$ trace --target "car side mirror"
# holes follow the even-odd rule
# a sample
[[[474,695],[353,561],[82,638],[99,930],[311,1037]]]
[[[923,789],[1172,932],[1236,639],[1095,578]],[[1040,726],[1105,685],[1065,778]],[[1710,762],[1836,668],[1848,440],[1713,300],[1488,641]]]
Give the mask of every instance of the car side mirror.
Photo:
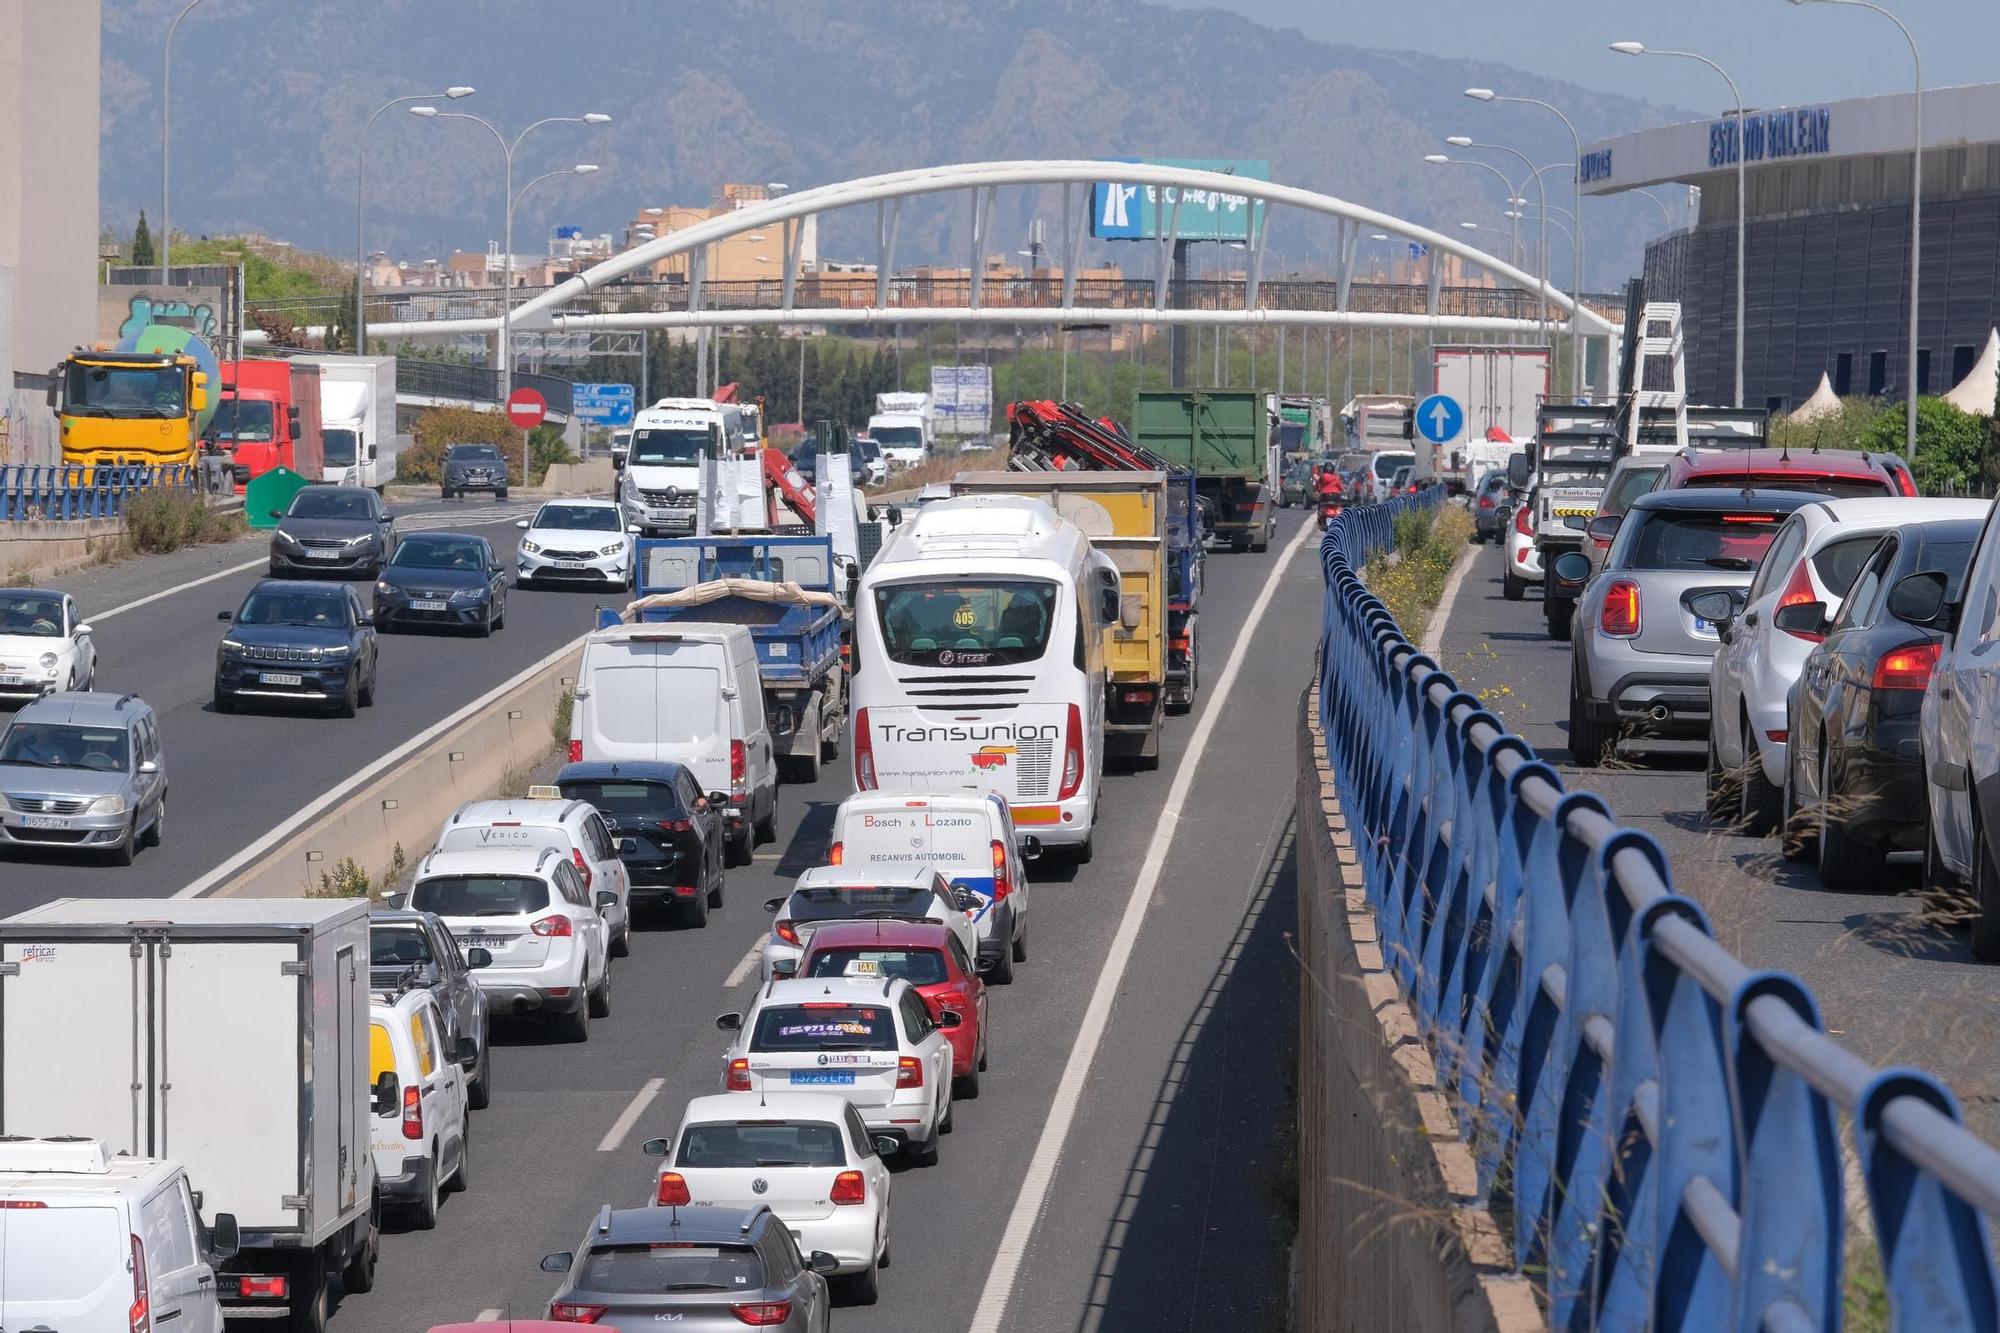
[[[892,527],[900,526],[903,521],[901,506],[893,504],[887,507],[886,514],[887,519]]]
[[[295,439],[300,435],[302,429],[301,416],[298,407],[287,407],[287,416],[288,433]]]
[[[376,461],[378,458],[378,452],[379,446],[375,444],[369,444],[366,448],[365,458],[369,461]]]
[[[87,621],[74,626],[72,633],[74,637],[79,639],[93,635],[94,627]]]
[[[558,1252],[543,1256],[539,1266],[542,1272],[566,1274],[574,1263],[574,1252]]]
[[[775,897],[765,901],[763,905],[765,911],[770,912],[774,914],[781,910],[786,900],[782,897]]]
[[[1562,521],[1565,527],[1574,531],[1582,531],[1587,529],[1591,520],[1584,515],[1569,515],[1564,517]]]
[[[530,520],[524,518],[517,521],[514,525],[517,529],[526,530],[530,528]]]
[[[643,533],[643,529],[640,525],[634,524],[628,524],[625,530],[628,534],[635,535],[639,535]]]
[[[815,1273],[826,1275],[834,1273],[839,1268],[839,1260],[828,1252],[815,1250],[811,1253],[808,1267]]]
[[[797,977],[799,969],[799,959],[773,959],[771,967],[773,979],[789,979]]]
[[[716,1026],[719,1030],[727,1032],[736,1032],[742,1029],[742,1014],[735,1012],[730,1012],[718,1016],[715,1021]]]
[[[1776,628],[1790,632],[1817,635],[1823,635],[1826,630],[1826,604],[1817,601],[1797,603],[1780,607],[1772,618],[1772,623]]]
[[[1553,570],[1556,581],[1568,588],[1578,588],[1588,581],[1590,570],[1589,558],[1578,551],[1569,551],[1558,557],[1554,563]]]
[[[141,761],[136,772],[143,775],[156,775],[159,771],[159,764],[154,760],[149,759]]]
[[[617,896],[614,891],[606,890],[599,890],[595,895],[595,905],[600,914],[615,907],[617,903]]]
[[[452,1061],[461,1068],[469,1070],[477,1066],[479,1062],[479,1049],[476,1041],[468,1037],[461,1037],[452,1046]]]
[[[1585,528],[1586,535],[1595,541],[1608,544],[1615,536],[1622,524],[1622,515],[1600,515],[1590,519]]]
[[[232,622],[234,618],[234,613],[229,611],[222,611],[217,614],[217,620],[223,622]]]
[[[944,1029],[949,1030],[958,1028],[962,1023],[962,1016],[958,1011],[946,1009],[939,1013],[939,1026]]]
[[[707,794],[707,798],[711,806],[720,807],[726,806],[729,798],[725,792],[714,791]]]
[[[666,1138],[656,1137],[646,1140],[641,1146],[641,1152],[646,1156],[663,1158],[668,1156],[671,1150],[671,1141]]]
[[[1736,604],[1733,597],[1726,591],[1712,591],[1688,599],[1687,608],[1692,614],[1719,626],[1729,622],[1736,616]]]
[[[240,1249],[240,1229],[236,1216],[230,1213],[218,1213],[209,1228],[207,1249],[209,1261],[213,1265],[220,1264],[234,1257]]]
[[[371,1107],[374,1114],[390,1114],[397,1109],[400,1089],[397,1077],[394,1072],[384,1071],[373,1085]]]
[[[952,890],[952,902],[959,910],[970,913],[978,907],[978,901],[971,891],[962,886],[955,886]]]
[[[1043,853],[1043,844],[1037,836],[1031,835],[1025,835],[1018,840],[1018,849],[1023,859],[1031,862],[1039,859]]]
[[[268,511],[268,516],[274,519],[281,519],[285,516],[282,511],[277,509],[272,509]]]
[[[874,1138],[873,1143],[878,1156],[887,1156],[892,1155],[900,1151],[902,1147],[901,1141],[891,1136],[881,1136]]]
[[[1936,571],[1926,571],[1909,575],[1900,580],[1891,591],[1887,605],[1889,612],[1898,619],[1915,626],[1928,627],[1934,626],[1945,609],[1946,574]]]
[[[465,962],[468,970],[477,970],[489,967],[493,960],[489,950],[478,945],[467,949],[465,953]]]

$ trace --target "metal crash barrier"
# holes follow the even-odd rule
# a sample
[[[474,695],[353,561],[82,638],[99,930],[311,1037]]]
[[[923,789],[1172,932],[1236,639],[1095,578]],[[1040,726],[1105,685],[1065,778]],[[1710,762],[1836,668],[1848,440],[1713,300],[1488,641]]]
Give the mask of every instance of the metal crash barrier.
[[[196,470],[185,466],[112,465],[98,466],[57,465],[0,467],[0,521],[112,518],[122,514],[125,501],[133,495],[163,487],[194,494]]]
[[[1325,592],[1320,703],[1329,754],[1389,969],[1396,972],[1479,1163],[1479,1190],[1508,1239],[1515,1269],[1536,1282],[1552,1327],[1661,1330],[1836,1329],[1842,1325],[1848,1212],[1836,1111],[1850,1118],[1866,1212],[1895,1328],[2000,1328],[1989,1218],[2000,1211],[2000,1153],[1965,1129],[1954,1094],[1935,1077],[1913,1068],[1876,1069],[1824,1033],[1815,999],[1795,977],[1747,966],[1717,943],[1702,907],[1674,891],[1667,855],[1649,834],[1620,826],[1602,797],[1565,788],[1557,771],[1410,642],[1357,575],[1368,559],[1391,546],[1396,515],[1442,503],[1438,489],[1343,513],[1321,542]]]

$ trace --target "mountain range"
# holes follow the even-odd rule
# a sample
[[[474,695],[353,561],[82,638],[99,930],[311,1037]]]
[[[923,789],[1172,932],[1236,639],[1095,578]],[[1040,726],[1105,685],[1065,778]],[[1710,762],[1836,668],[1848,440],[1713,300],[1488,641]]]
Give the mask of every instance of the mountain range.
[[[1127,0],[413,0],[208,0],[185,21],[174,46],[174,227],[195,234],[255,232],[339,255],[353,248],[358,133],[372,110],[391,98],[470,83],[479,91],[447,109],[479,113],[511,135],[542,116],[608,112],[609,126],[554,125],[535,131],[517,155],[515,182],[583,160],[600,165],[598,174],[546,183],[516,211],[516,250],[527,254],[557,222],[617,235],[642,206],[705,202],[722,182],[811,184],[920,165],[1008,158],[1154,156],[1268,159],[1273,179],[1324,191],[1428,225],[1504,227],[1501,184],[1485,171],[1423,163],[1453,133],[1511,145],[1541,163],[1569,161],[1569,134],[1545,111],[1467,101],[1462,89],[1483,85],[1561,105],[1587,140],[1691,114],[1494,65],[1329,45],[1218,10],[1171,9]],[[368,246],[411,259],[484,246],[501,234],[501,148],[484,128],[389,112],[368,137]],[[104,0],[101,203],[106,226],[128,233],[141,207],[158,218],[161,41],[181,0]],[[1637,268],[1642,240],[1662,226],[1652,202],[1628,197],[1589,204],[1589,285],[1612,285]],[[905,208],[898,251],[900,262],[963,262],[970,228],[963,199]],[[1278,211],[1270,241],[1283,269],[1325,264],[1333,224]],[[995,248],[1025,245],[1030,217],[1060,215],[1057,194],[1002,193]],[[872,259],[873,209],[822,218],[821,255]],[[1569,204],[1567,173],[1548,172],[1549,201]],[[1150,260],[1131,246],[1112,255],[1137,272]],[[1568,252],[1552,241],[1557,281],[1567,281]],[[1501,153],[1491,159],[1518,182],[1521,164]]]

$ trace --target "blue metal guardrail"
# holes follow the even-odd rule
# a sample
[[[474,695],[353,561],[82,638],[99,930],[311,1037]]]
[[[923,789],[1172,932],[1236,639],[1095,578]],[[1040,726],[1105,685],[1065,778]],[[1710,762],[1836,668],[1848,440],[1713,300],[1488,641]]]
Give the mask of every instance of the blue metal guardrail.
[[[65,520],[118,517],[130,496],[158,488],[169,488],[194,493],[197,470],[186,466],[140,466],[16,465],[0,467],[0,521],[35,519]]]
[[[1898,1329],[1995,1329],[2000,1323],[1989,1219],[2000,1212],[2000,1153],[1965,1129],[1953,1093],[1922,1070],[1873,1067],[1824,1033],[1814,998],[1793,976],[1749,967],[1718,945],[1702,907],[1674,891],[1667,856],[1649,834],[1620,826],[1602,797],[1565,789],[1558,772],[1407,640],[1357,575],[1369,557],[1391,545],[1395,515],[1442,501],[1438,490],[1344,513],[1320,545],[1326,585],[1320,701],[1330,758],[1379,927],[1385,964],[1398,974],[1479,1162],[1480,1186],[1557,1329],[1838,1330],[1843,1318],[1847,1213],[1836,1111],[1849,1116],[1892,1321]]]

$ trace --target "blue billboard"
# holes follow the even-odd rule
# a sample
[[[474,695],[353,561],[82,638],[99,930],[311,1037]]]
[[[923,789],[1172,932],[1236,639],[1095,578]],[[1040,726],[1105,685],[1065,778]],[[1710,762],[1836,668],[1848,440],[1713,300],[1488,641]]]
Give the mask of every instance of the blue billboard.
[[[635,416],[635,387],[628,383],[578,383],[573,386],[572,413],[580,420],[594,425],[615,427],[631,425]]]
[[[1178,239],[1208,241],[1247,241],[1261,220],[1264,204],[1239,194],[1206,189],[1134,184],[1109,178],[1092,186],[1092,236],[1101,239],[1155,239],[1172,232]],[[1269,163],[1260,159],[1117,158],[1109,161],[1213,171],[1260,181],[1269,181]]]

